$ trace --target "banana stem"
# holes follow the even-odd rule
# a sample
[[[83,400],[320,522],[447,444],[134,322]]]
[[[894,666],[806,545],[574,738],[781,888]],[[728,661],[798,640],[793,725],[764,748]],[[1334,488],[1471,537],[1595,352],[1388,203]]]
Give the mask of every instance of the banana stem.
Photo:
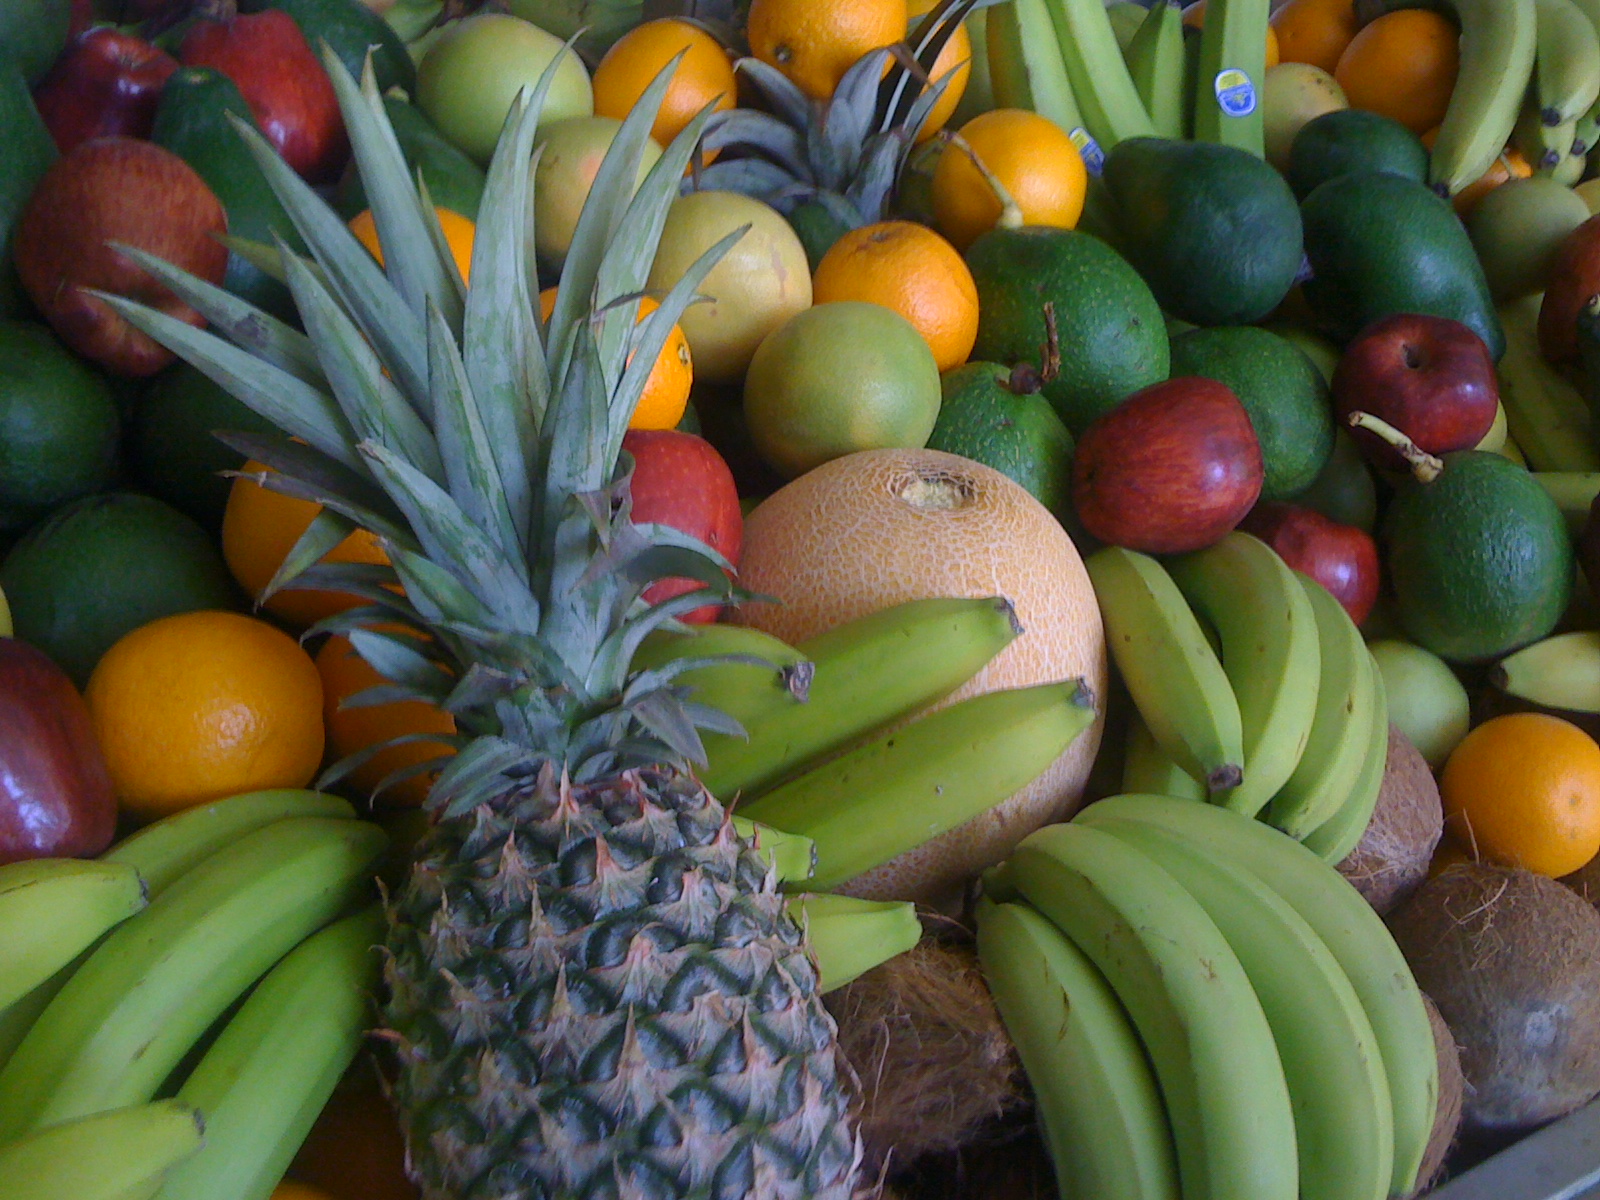
[[[1349,425],[1372,433],[1394,448],[1410,467],[1419,482],[1430,483],[1440,474],[1444,465],[1440,459],[1422,450],[1408,437],[1394,426],[1374,415],[1358,410],[1350,413],[1348,420]]]
[[[939,137],[966,155],[1000,203],[1002,211],[996,222],[997,227],[1007,229],[1019,229],[1025,224],[1025,217],[1020,207],[1004,185],[986,165],[978,154],[960,134],[946,130],[940,132]]]

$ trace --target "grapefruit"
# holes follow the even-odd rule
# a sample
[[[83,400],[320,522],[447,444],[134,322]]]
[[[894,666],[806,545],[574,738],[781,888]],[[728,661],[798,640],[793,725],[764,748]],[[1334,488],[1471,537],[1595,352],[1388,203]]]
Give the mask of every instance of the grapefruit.
[[[953,454],[924,450],[866,450],[830,461],[779,489],[746,518],[740,586],[780,602],[746,605],[736,619],[793,645],[859,616],[912,599],[935,596],[1007,596],[1026,631],[940,707],[983,692],[1082,677],[1097,698],[1098,718],[1043,775],[987,813],[851,881],[841,891],[873,898],[945,899],[969,877],[1002,859],[1029,831],[1075,812],[1100,741],[1106,688],[1106,651],[1100,612],[1079,555],[1063,528],[1036,499],[1002,473]]]

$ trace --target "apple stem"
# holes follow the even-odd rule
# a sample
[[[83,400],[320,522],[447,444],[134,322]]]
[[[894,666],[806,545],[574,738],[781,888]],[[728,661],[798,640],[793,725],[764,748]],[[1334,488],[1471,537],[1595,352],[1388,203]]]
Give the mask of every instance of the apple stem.
[[[1018,229],[1025,225],[1025,217],[1020,207],[1004,185],[985,164],[967,140],[958,133],[945,130],[938,135],[947,145],[952,145],[967,156],[1001,205],[1001,213],[996,222],[996,227],[1007,229]]]
[[[1422,450],[1400,430],[1375,415],[1357,410],[1349,413],[1348,422],[1351,427],[1363,429],[1373,434],[1391,446],[1406,462],[1419,482],[1428,483],[1437,478],[1444,466],[1441,459]]]

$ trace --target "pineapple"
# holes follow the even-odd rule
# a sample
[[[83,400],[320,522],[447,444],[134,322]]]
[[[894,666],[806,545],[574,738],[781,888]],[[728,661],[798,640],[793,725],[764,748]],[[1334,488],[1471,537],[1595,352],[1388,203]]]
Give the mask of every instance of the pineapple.
[[[649,631],[731,589],[719,555],[669,528],[632,525],[622,436],[652,361],[707,270],[738,234],[711,250],[641,326],[634,319],[664,218],[707,115],[685,130],[629,199],[667,69],[618,132],[580,221],[548,328],[536,316],[528,166],[543,86],[513,108],[487,177],[468,292],[455,268],[424,191],[410,182],[369,69],[360,86],[328,59],[387,259],[380,270],[332,212],[255,136],[248,141],[312,254],[242,248],[282,272],[296,299],[305,335],[150,256],[128,251],[211,321],[209,333],[122,299],[114,307],[282,428],[283,438],[231,435],[224,440],[270,468],[262,484],[324,505],[273,583],[336,588],[369,601],[317,627],[342,632],[390,683],[365,698],[430,700],[456,717],[455,754],[411,770],[439,772],[428,801],[434,817],[409,877],[388,905],[386,1034],[399,1061],[393,1091],[407,1137],[411,1172],[429,1200],[528,1200],[564,1197],[848,1198],[856,1187],[861,1150],[851,1124],[852,1080],[818,993],[817,969],[764,861],[693,775],[700,729],[738,730],[724,715],[688,702],[674,675],[700,659],[630,675],[632,651]],[[380,535],[392,566],[320,565],[322,554],[358,525]],[[705,588],[651,607],[640,594],[663,576],[698,577]]]

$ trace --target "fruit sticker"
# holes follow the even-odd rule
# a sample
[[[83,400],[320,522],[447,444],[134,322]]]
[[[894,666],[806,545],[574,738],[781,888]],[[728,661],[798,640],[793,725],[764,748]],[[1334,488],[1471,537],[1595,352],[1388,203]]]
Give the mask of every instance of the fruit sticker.
[[[1248,75],[1242,70],[1230,68],[1219,72],[1215,79],[1214,90],[1219,105],[1224,115],[1231,117],[1245,117],[1253,113],[1257,106],[1257,92]]]
[[[1080,126],[1069,132],[1069,138],[1079,151],[1088,172],[1095,177],[1101,176],[1104,167],[1105,157],[1104,151],[1097,141],[1087,130]]]

